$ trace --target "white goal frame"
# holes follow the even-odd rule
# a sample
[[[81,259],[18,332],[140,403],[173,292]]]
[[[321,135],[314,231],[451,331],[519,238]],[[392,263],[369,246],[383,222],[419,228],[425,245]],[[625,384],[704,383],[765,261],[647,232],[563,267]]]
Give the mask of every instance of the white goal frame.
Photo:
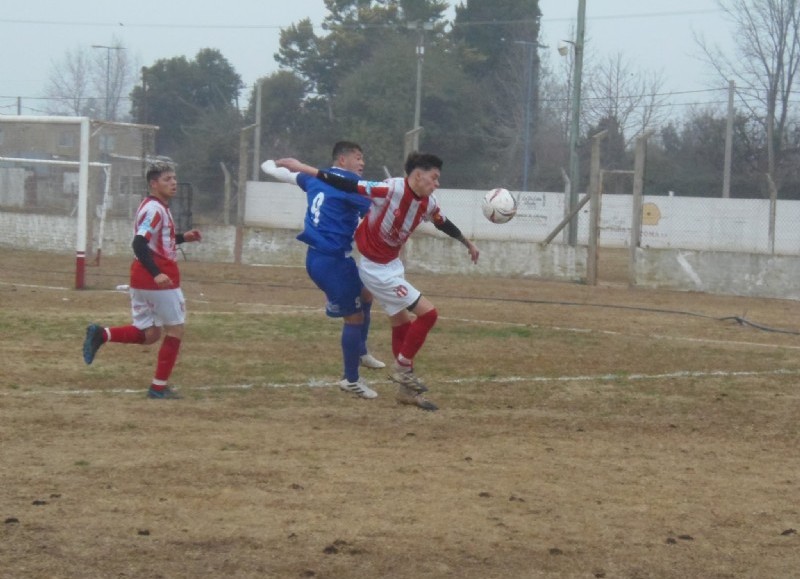
[[[87,238],[88,197],[90,145],[90,119],[86,117],[44,116],[2,116],[2,123],[10,122],[52,124],[79,124],[80,130],[79,162],[72,161],[68,164],[77,164],[79,168],[78,185],[76,255],[75,280],[75,289],[85,289],[85,281]]]

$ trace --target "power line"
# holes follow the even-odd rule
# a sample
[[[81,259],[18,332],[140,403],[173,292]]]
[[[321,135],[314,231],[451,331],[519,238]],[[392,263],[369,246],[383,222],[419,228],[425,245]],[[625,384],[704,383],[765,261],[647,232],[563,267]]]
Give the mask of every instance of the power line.
[[[641,13],[621,14],[598,16],[587,16],[587,20],[615,20],[645,18],[657,18],[695,15],[712,14],[724,12],[722,9],[704,9],[702,10],[694,10],[672,11]],[[559,19],[552,19],[552,21],[560,20],[561,21],[569,21],[573,18],[561,18]],[[548,20],[544,18],[542,20]]]
[[[0,18],[0,24],[65,26],[106,27],[137,28],[202,29],[238,29],[242,30],[253,29],[282,29],[294,25],[294,23],[282,25],[278,24],[190,24],[177,22],[163,23],[154,22],[140,23],[136,22],[84,21],[67,21],[36,19],[18,19]],[[722,9],[706,9],[702,10],[691,10],[602,15],[598,16],[588,16],[587,20],[615,20],[687,16],[720,13]],[[458,22],[459,26],[489,26],[534,23],[538,21],[545,22],[568,22],[575,19],[571,17],[551,18],[544,17],[538,19],[492,20]],[[356,23],[351,26],[366,28],[395,26],[392,24],[376,24]]]
[[[281,29],[291,25],[247,24],[234,24],[230,25],[220,24],[201,24],[159,23],[155,22],[149,23],[98,22],[76,21],[27,20],[9,19],[4,19],[0,18],[0,24],[4,23],[17,25],[21,24],[36,25],[73,26],[100,27],[145,28],[193,29]]]

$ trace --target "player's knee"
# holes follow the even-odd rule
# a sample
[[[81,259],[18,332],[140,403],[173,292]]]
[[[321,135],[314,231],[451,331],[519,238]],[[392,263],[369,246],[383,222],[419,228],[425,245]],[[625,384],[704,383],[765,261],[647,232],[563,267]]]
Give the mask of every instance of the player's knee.
[[[352,325],[362,325],[364,322],[364,313],[360,311],[353,314],[348,315],[343,317],[345,324]]]
[[[438,318],[438,311],[434,308],[419,317],[419,319],[423,319],[428,327],[431,328],[434,326]]]
[[[173,326],[167,326],[164,328],[166,336],[171,336],[180,340],[183,338],[184,332],[184,325],[175,325]]]
[[[143,345],[148,345],[152,344],[156,342],[160,339],[161,333],[161,328],[156,326],[152,326],[143,330],[144,336]]]

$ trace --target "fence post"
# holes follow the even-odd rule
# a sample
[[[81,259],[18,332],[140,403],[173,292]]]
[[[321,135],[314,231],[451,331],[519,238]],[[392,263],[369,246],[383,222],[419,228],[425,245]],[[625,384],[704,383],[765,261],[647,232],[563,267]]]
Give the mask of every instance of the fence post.
[[[245,211],[245,200],[247,183],[248,133],[255,129],[256,125],[252,124],[241,129],[240,133],[239,154],[239,164],[237,190],[237,213],[234,252],[234,264],[241,264],[242,260],[243,244],[243,231]]]
[[[768,248],[771,255],[775,253],[775,236],[776,216],[777,194],[777,189],[770,173],[767,173],[766,175],[770,195],[769,204],[768,244]]]
[[[629,285],[632,286],[636,285],[636,258],[637,250],[641,245],[642,214],[643,208],[643,188],[644,174],[646,159],[646,146],[649,133],[644,133],[636,139],[632,199],[631,238],[629,244]]]
[[[590,198],[590,216],[587,261],[587,284],[596,286],[598,275],[598,256],[600,209],[601,205],[600,174],[600,143],[607,135],[608,130],[603,130],[592,137],[589,192]]]

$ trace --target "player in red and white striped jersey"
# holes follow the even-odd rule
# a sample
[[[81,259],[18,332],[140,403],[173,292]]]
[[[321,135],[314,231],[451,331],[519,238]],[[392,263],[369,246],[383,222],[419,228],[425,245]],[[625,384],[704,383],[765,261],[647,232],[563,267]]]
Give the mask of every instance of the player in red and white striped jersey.
[[[438,317],[436,307],[405,279],[404,266],[399,257],[401,249],[413,231],[424,221],[429,221],[438,229],[465,245],[473,262],[478,262],[479,251],[442,212],[434,193],[438,187],[443,161],[435,155],[415,152],[408,156],[405,165],[406,178],[389,179],[383,182],[355,181],[324,171],[290,158],[277,160],[275,164],[285,170],[310,174],[342,190],[369,196],[373,203],[357,230],[354,237],[360,254],[359,271],[362,281],[390,316],[392,329],[392,345],[395,361],[390,378],[398,384],[398,401],[415,405],[427,410],[437,410],[436,406],[422,395],[428,389],[413,372],[413,361]]]
[[[176,233],[173,219],[169,209],[169,202],[177,192],[177,180],[173,166],[162,161],[150,166],[146,174],[150,195],[139,205],[134,225],[133,251],[135,255],[130,272],[130,291],[133,322],[128,326],[105,327],[95,324],[88,325],[83,348],[84,361],[91,365],[99,348],[106,342],[130,343],[148,345],[160,340],[163,328],[164,338],[159,349],[156,370],[147,394],[149,398],[163,399],[180,398],[167,384],[176,361],[184,333],[185,315],[185,301],[180,285],[180,274],[177,261],[177,244],[202,240],[200,232],[194,229],[183,233]]]

